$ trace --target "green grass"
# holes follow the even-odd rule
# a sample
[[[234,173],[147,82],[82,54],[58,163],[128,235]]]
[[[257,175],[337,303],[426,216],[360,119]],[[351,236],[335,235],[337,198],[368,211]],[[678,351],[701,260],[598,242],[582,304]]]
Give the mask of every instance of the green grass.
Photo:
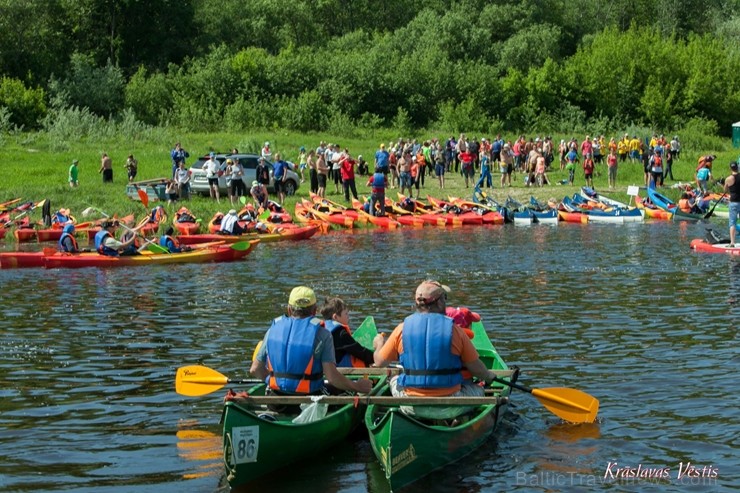
[[[124,161],[131,152],[139,161],[138,180],[169,176],[171,169],[169,153],[175,142],[179,140],[191,155],[189,162],[193,162],[196,156],[212,151],[227,151],[234,147],[243,152],[257,152],[265,140],[270,141],[274,152],[281,152],[287,159],[295,160],[300,146],[315,148],[321,140],[338,143],[349,149],[353,156],[362,155],[371,163],[379,143],[393,140],[391,132],[373,133],[364,139],[349,139],[328,135],[269,132],[255,133],[248,136],[236,134],[181,134],[167,129],[150,133],[148,139],[128,142],[123,140],[67,142],[60,146],[43,133],[6,135],[0,152],[3,174],[0,202],[16,198],[37,202],[45,198],[51,201],[53,211],[63,206],[79,217],[82,210],[90,206],[121,215],[134,213],[141,217],[145,211],[140,202],[130,200],[124,193],[127,182]],[[574,186],[556,185],[568,175],[560,171],[557,158],[549,174],[552,185],[541,188],[525,188],[522,174],[516,174],[514,187],[503,189],[499,187],[500,174],[494,169],[494,189],[488,194],[502,203],[508,195],[520,201],[528,201],[530,194],[542,202],[554,197],[558,200],[577,191],[585,183],[582,173],[577,172]],[[715,179],[729,174],[728,162],[737,158],[737,150],[730,149],[729,140],[722,151],[703,149],[683,151],[681,160],[674,163],[674,176],[680,182],[693,182],[694,170],[699,156],[712,151],[718,155],[714,168]],[[605,166],[594,180],[595,188],[609,197],[627,202],[631,199],[626,193],[628,185],[643,185],[642,167],[638,164],[624,163],[619,166],[617,191],[608,191]],[[427,179],[425,188],[421,190],[422,198],[428,194],[440,198],[451,196],[472,198],[472,186],[466,189],[460,174],[447,173],[445,190],[439,190],[436,178]],[[197,216],[207,222],[217,210],[224,212],[231,208],[227,197],[219,204],[207,197],[194,197],[184,204]],[[112,157],[114,166],[114,184],[103,184],[99,170],[101,152],[106,152]],[[67,183],[68,169],[73,159],[80,160],[79,187],[73,190]],[[300,188],[296,197],[289,197],[284,205],[292,214],[296,201],[308,195],[309,189],[307,181]],[[335,193],[334,184],[327,186],[327,197],[340,202],[344,201],[342,191]],[[359,195],[369,195],[365,177],[356,179]],[[674,199],[679,195],[676,190],[666,189],[664,193]],[[419,137],[426,138],[436,135],[443,139],[444,133],[432,133]],[[41,213],[37,210],[31,216],[37,220]],[[396,190],[389,190],[387,194],[393,198]],[[7,235],[6,241],[11,241],[12,235]],[[553,136],[557,142],[561,136]]]

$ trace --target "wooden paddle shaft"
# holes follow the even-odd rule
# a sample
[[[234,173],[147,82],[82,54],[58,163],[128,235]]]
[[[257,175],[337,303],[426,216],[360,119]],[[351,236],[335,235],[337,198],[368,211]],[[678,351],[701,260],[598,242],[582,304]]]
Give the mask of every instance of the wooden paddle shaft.
[[[365,395],[349,396],[285,396],[272,395],[268,396],[252,396],[236,400],[240,403],[259,405],[287,405],[310,404],[318,397],[318,403],[332,405],[342,405],[355,403],[364,405],[373,404],[389,406],[409,405],[416,406],[430,405],[465,406],[493,405],[498,403],[507,402],[506,398],[495,395],[484,397],[417,397],[371,396]]]

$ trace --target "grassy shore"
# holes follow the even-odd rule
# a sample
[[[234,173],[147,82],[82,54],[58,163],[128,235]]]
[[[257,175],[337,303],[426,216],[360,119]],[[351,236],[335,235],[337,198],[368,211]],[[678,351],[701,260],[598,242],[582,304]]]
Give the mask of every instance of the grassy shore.
[[[127,156],[132,153],[139,161],[138,181],[169,176],[171,168],[169,152],[178,140],[191,155],[188,162],[193,162],[196,156],[212,151],[224,152],[236,147],[241,152],[256,152],[265,141],[270,141],[274,152],[281,152],[288,160],[295,160],[300,146],[316,147],[320,141],[335,142],[349,149],[353,156],[362,155],[372,165],[374,153],[381,141],[389,142],[393,136],[374,133],[364,139],[346,139],[328,135],[311,135],[288,133],[256,133],[247,137],[236,134],[176,134],[169,131],[158,131],[144,138],[131,141],[88,142],[84,141],[65,143],[51,142],[45,134],[21,134],[4,137],[4,144],[0,149],[0,160],[4,169],[2,186],[0,190],[0,202],[16,198],[37,202],[45,198],[51,200],[52,210],[62,207],[68,208],[77,216],[85,207],[93,206],[110,213],[144,215],[144,208],[140,202],[130,200],[125,193],[127,179],[124,164]],[[531,195],[544,202],[551,198],[558,200],[577,191],[585,182],[582,172],[577,171],[574,186],[557,184],[567,178],[567,172],[560,171],[557,156],[549,175],[551,185],[540,188],[525,186],[523,174],[516,174],[511,188],[501,188],[499,170],[493,169],[494,188],[488,194],[502,203],[510,196],[525,203]],[[715,179],[729,174],[727,163],[736,158],[734,151],[684,150],[680,159],[674,163],[675,181],[666,182],[667,188],[677,182],[692,182],[698,156],[712,151],[719,156],[714,168]],[[612,198],[628,202],[627,186],[644,184],[643,172],[640,163],[620,163],[616,190],[608,190],[605,164],[596,169],[601,172],[594,178],[595,189]],[[472,185],[466,189],[463,177],[453,172],[446,175],[445,188],[441,190],[435,177],[427,178],[425,187],[420,190],[422,198],[428,194],[440,198],[451,196],[472,198]],[[183,204],[206,222],[217,211],[224,212],[231,208],[227,197],[217,203],[207,197],[194,196]],[[113,159],[115,181],[111,184],[103,184],[99,172],[101,152],[107,152]],[[79,188],[70,188],[67,181],[69,167],[73,159],[79,159]],[[288,198],[284,206],[292,214],[296,202],[310,193],[307,181],[300,187],[296,196]],[[327,188],[327,198],[341,202],[345,201],[341,190],[337,193],[332,182]],[[367,178],[357,177],[358,194],[368,195]],[[679,192],[666,188],[664,194],[677,198]],[[37,219],[41,211],[34,211],[32,218]],[[396,190],[389,190],[388,195],[394,198]],[[169,208],[179,207],[177,203]]]

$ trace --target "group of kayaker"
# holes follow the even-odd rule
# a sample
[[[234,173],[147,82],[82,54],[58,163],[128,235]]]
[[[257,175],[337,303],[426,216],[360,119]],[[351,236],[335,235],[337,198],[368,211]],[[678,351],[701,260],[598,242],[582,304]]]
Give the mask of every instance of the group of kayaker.
[[[143,223],[132,229],[123,226],[126,230],[119,241],[115,236],[116,230],[122,225],[116,220],[106,220],[101,224],[101,228],[94,237],[95,250],[101,255],[110,256],[138,255],[139,253],[136,241],[138,231],[147,224]],[[58,241],[57,248],[60,252],[69,253],[90,252],[86,249],[80,249],[75,237],[75,224],[66,224],[63,229],[63,233]],[[170,253],[179,253],[187,249],[182,247],[174,235],[174,228],[170,226],[160,238],[158,245]]]
[[[260,379],[264,379],[271,393],[280,395],[321,394],[338,390],[366,393],[372,388],[368,379],[350,380],[337,370],[337,366],[371,366],[384,367],[397,360],[403,367],[402,373],[391,379],[391,391],[394,396],[472,397],[484,395],[483,387],[473,382],[472,376],[481,381],[491,381],[495,376],[482,362],[471,340],[471,333],[465,330],[475,321],[480,321],[480,316],[466,308],[447,308],[448,287],[435,281],[426,280],[417,287],[414,298],[416,311],[396,327],[387,340],[383,334],[378,334],[373,341],[374,352],[364,348],[351,337],[349,326],[349,312],[346,304],[339,298],[328,298],[321,310],[322,319],[317,317],[318,310],[315,292],[310,287],[300,286],[292,290],[288,301],[287,314],[275,319],[259,345],[252,362],[250,373]],[[438,418],[438,408],[418,407],[403,410],[421,417],[433,419]],[[330,385],[325,387],[324,377]]]

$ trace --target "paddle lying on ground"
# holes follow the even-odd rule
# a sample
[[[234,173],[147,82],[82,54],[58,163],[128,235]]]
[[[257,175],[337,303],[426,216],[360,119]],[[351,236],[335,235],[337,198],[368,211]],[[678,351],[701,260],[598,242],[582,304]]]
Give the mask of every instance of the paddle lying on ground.
[[[599,404],[597,399],[577,389],[561,388],[534,389],[502,379],[497,376],[494,381],[531,394],[537,398],[543,405],[547,409],[560,418],[571,423],[590,423],[594,421],[598,412]],[[207,367],[195,365],[178,368],[176,379],[176,392],[182,395],[191,396],[200,396],[214,392],[229,384],[257,384],[263,381],[253,379],[239,380],[232,380],[217,371]],[[348,373],[384,374],[390,371],[401,371],[400,368],[369,368],[367,369],[346,369]],[[455,399],[453,403],[468,404],[472,403],[456,400],[464,398],[456,397],[440,398],[449,405],[451,399]],[[476,404],[483,404],[490,403],[490,398],[472,398],[477,399]],[[300,396],[292,396],[293,401],[280,403],[294,403],[306,398]],[[511,375],[511,371],[493,372],[499,375]],[[337,401],[335,397],[331,403],[337,404],[346,403]],[[339,397],[350,401],[355,397]],[[366,397],[360,397],[360,402],[365,402]],[[424,400],[424,404],[432,404],[431,401]],[[388,398],[390,403],[395,398]],[[381,403],[376,401],[374,397],[372,402]],[[415,397],[410,399],[423,399]],[[270,396],[271,401],[275,398]]]
[[[717,200],[715,202],[711,209],[702,217],[705,219],[709,219],[712,215],[717,205],[724,199],[727,194],[723,192],[723,195]]]

